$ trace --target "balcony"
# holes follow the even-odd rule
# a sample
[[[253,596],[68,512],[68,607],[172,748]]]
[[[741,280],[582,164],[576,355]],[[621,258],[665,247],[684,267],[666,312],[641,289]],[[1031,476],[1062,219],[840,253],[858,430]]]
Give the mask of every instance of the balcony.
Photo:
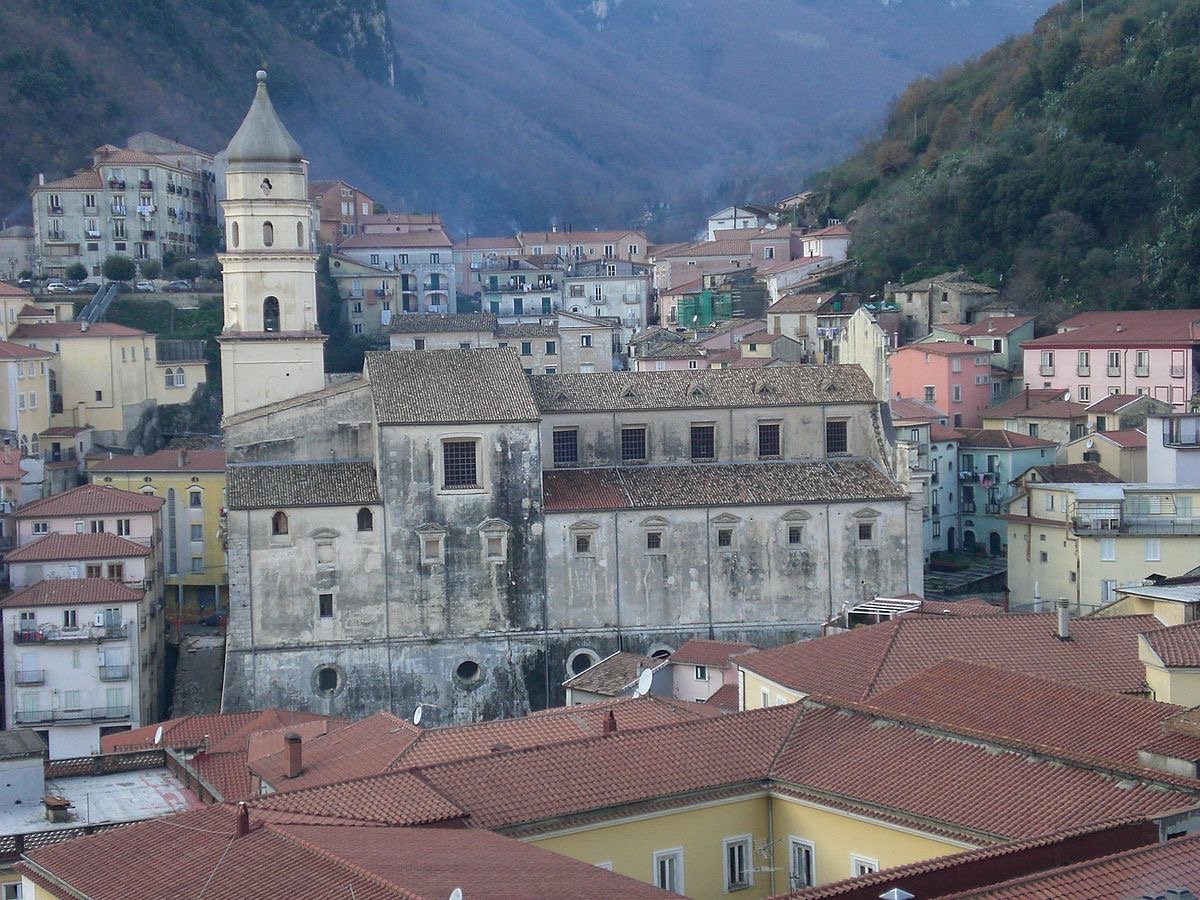
[[[153,229],[143,229],[141,233],[143,240],[148,240],[156,238],[156,231]]]
[[[988,515],[999,515],[1002,511],[1002,504],[998,502],[991,502],[986,503],[985,510]]]
[[[99,679],[102,681],[121,681],[128,680],[130,673],[130,665],[118,665],[114,666],[99,666]]]
[[[961,512],[967,514],[974,514],[976,511],[976,503],[972,500],[962,500],[960,506]]]
[[[1090,377],[1090,366],[1078,366],[1077,369],[1077,375],[1080,377]]]
[[[146,180],[139,180],[139,190],[153,190],[153,180]]]
[[[108,186],[110,190],[119,191],[124,191],[126,188],[126,183],[124,180],[110,179],[108,182]]]
[[[1149,369],[1149,365],[1140,365],[1135,367],[1135,377],[1148,377],[1150,373]]]
[[[15,710],[14,718],[17,725],[29,725],[64,722],[62,723],[111,720],[126,720],[130,718],[130,706],[111,706],[74,709],[40,710]]]
[[[129,624],[73,627],[62,627],[47,623],[43,623],[34,628],[15,630],[13,634],[14,644],[44,644],[120,640],[128,637]]]
[[[15,680],[17,685],[39,685],[44,683],[45,679],[45,669],[40,669],[36,670],[15,670]]]
[[[47,240],[53,242],[62,242],[66,240],[66,237],[64,232],[60,230],[50,230],[47,235]]]
[[[63,207],[59,206],[49,206],[48,211],[50,215],[60,216],[63,215]]]
[[[127,216],[127,207],[122,204],[113,203],[111,207],[111,212],[114,217],[123,217]]]
[[[1200,418],[1194,416],[1169,417],[1163,421],[1163,442],[1165,446],[1176,448],[1200,448]]]
[[[77,461],[77,454],[75,448],[70,447],[53,450],[42,450],[42,457],[43,461],[50,462]]]
[[[1121,374],[1121,370],[1119,365],[1116,366],[1110,365],[1106,367],[1106,375],[1110,377],[1119,377]]]
[[[85,228],[85,236],[89,239],[95,240],[100,238],[101,234],[100,230],[97,228]]]

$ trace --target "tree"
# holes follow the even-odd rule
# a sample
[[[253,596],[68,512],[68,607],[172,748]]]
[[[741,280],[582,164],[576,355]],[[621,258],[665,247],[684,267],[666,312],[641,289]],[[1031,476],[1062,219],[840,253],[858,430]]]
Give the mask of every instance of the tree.
[[[158,260],[152,259],[141,260],[140,266],[140,270],[142,277],[151,280],[159,278],[162,273],[162,265]]]
[[[910,163],[913,157],[908,147],[897,141],[885,141],[879,146],[875,159],[875,167],[881,175],[888,176],[894,175]]]
[[[135,277],[137,269],[134,260],[127,256],[119,254],[109,254],[102,264],[102,272],[105,278],[110,281],[130,281]]]
[[[200,274],[200,265],[196,261],[190,260],[181,260],[175,264],[173,271],[176,278],[190,281],[195,278]]]
[[[67,279],[77,281],[82,281],[87,278],[88,272],[85,266],[80,263],[76,262],[67,266],[65,270],[65,275]]]

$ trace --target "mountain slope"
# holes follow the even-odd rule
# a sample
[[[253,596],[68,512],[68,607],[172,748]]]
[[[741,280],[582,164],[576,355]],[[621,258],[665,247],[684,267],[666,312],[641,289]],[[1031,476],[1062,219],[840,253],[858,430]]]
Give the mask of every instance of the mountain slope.
[[[898,101],[881,139],[819,178],[833,212],[853,218],[864,285],[914,278],[962,266],[1052,321],[1076,309],[1191,306],[1200,302],[1200,0],[1107,0],[1089,4],[1082,22],[1075,0],[1052,9],[1027,36],[1013,40],[945,77],[914,82]]]
[[[223,147],[248,103],[255,67],[269,67],[273,98],[312,161],[313,177],[345,177],[393,206],[437,210],[457,229],[480,231],[545,225],[552,216],[583,226],[637,220],[649,205],[661,231],[690,231],[711,204],[795,187],[805,172],[832,161],[870,129],[900,84],[978,51],[1029,24],[1047,0],[911,0],[883,3],[878,0],[756,0],[753,10],[721,0],[437,0],[108,0],[7,0],[0,8],[0,31],[9,40],[0,54],[0,89],[15,124],[0,134],[0,211],[24,211],[24,189],[40,170],[55,178],[82,165],[90,148],[145,128],[209,149]],[[760,165],[773,156],[795,161],[784,168]]]

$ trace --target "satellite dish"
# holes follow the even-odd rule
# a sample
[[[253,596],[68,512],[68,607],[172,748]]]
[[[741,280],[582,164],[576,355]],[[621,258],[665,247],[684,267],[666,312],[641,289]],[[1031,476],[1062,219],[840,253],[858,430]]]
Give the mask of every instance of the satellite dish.
[[[1092,449],[1094,446],[1094,440],[1090,438],[1085,442],[1085,447],[1088,449]]]
[[[646,695],[650,690],[652,683],[653,675],[652,671],[648,669],[644,669],[639,676],[634,694],[634,697],[640,697]]]
[[[419,704],[415,710],[412,719],[414,725],[419,726],[423,715],[423,707]]]
[[[462,889],[457,887],[452,890],[449,896],[449,900],[463,900],[464,895]]]
[[[160,745],[162,740],[163,734],[163,729],[162,725],[159,725],[155,732],[154,739],[154,745],[156,746]]]
[[[1071,401],[1071,394],[1070,390],[1066,390],[1063,395],[1063,400],[1067,401]]]

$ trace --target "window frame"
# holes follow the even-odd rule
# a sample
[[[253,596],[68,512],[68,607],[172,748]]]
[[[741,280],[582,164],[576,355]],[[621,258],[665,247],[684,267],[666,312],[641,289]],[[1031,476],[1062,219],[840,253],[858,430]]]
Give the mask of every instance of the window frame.
[[[758,459],[782,459],[782,424],[779,420],[759,421],[757,427]],[[768,429],[768,435],[773,428],[774,435],[773,440],[773,451],[770,450],[771,441],[767,441],[767,450],[764,449],[764,429]]]
[[[850,858],[850,869],[851,877],[859,877],[864,875],[873,874],[879,871],[879,859],[867,857],[855,853],[851,853]]]
[[[334,619],[334,596],[332,592],[323,592],[318,594],[318,599],[317,610],[319,619]]]
[[[684,847],[677,847],[652,852],[652,862],[651,883],[657,887],[679,894],[685,894],[684,867]],[[660,862],[671,860],[673,867],[673,878],[674,884],[665,884],[661,876]]]
[[[696,462],[716,461],[717,455],[716,422],[695,422],[690,424],[689,433],[689,449],[691,461]],[[702,441],[707,432],[707,448],[697,441]],[[697,453],[697,449],[709,451],[707,455]]]
[[[792,891],[807,887],[816,885],[816,853],[815,842],[792,835],[788,836],[788,889]],[[796,859],[796,852],[797,847],[804,848],[807,861],[807,870],[804,881],[800,882],[797,878],[795,863]]]
[[[551,436],[552,463],[555,468],[562,467],[571,467],[579,465],[579,426],[552,427]]]
[[[828,419],[825,423],[824,447],[826,456],[840,456],[849,454],[849,419]],[[840,428],[841,433],[839,442],[837,433]],[[836,446],[841,443],[840,449]]]
[[[438,475],[439,493],[460,493],[483,492],[485,482],[483,470],[482,438],[477,435],[445,435],[440,438],[441,452],[438,457],[440,469]],[[474,476],[470,483],[450,480],[448,452],[451,445],[471,445],[473,454],[472,467]],[[465,456],[461,462],[465,462]]]
[[[752,888],[754,883],[753,846],[753,834],[744,834],[725,838],[722,842],[723,870],[724,890],[728,893]],[[741,873],[735,872],[734,863],[734,856],[739,850],[741,855],[740,865]],[[742,877],[735,881],[734,876],[739,873]]]

